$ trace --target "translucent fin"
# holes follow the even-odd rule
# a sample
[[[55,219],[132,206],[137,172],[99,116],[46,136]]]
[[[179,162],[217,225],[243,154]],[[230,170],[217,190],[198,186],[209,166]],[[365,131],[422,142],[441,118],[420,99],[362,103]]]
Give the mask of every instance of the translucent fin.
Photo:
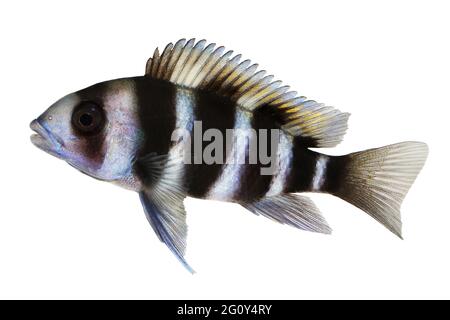
[[[139,194],[147,219],[160,240],[169,248],[189,272],[194,273],[194,271],[189,265],[184,258],[186,246],[187,231],[186,214],[183,202],[186,195],[186,193],[181,183],[173,178],[179,176],[179,170],[182,170],[178,162],[168,159],[167,156],[158,156],[151,154],[140,160],[140,166],[144,168],[148,180],[153,186],[143,190]]]
[[[306,137],[312,139],[311,146],[318,147],[334,147],[342,141],[348,126],[349,113],[344,113],[335,108],[323,105],[311,100],[301,102],[301,103],[283,107],[284,112],[280,114],[282,117],[282,128],[294,136]]]
[[[284,194],[276,196],[263,198],[257,202],[251,203],[241,203],[241,205],[250,211],[258,215],[262,215],[280,223],[289,225],[303,230],[327,234],[331,234],[331,229],[313,202],[309,198],[295,194]]]
[[[184,87],[209,91],[228,98],[247,111],[253,111],[259,108],[269,108],[274,117],[274,121],[278,122],[283,130],[291,135],[306,138],[301,140],[306,147],[332,147],[341,142],[346,131],[349,114],[343,113],[332,107],[317,103],[304,97],[295,97],[297,92],[289,91],[289,86],[284,86],[280,80],[274,81],[274,77],[266,74],[264,70],[257,71],[258,65],[252,64],[250,60],[241,61],[241,54],[233,55],[233,51],[225,51],[224,47],[215,48],[215,44],[206,45],[206,40],[201,40],[195,43],[195,39],[186,40],[182,39],[174,44],[167,45],[162,54],[156,49],[153,57],[148,60],[146,70],[146,75],[157,79],[162,79]]]
[[[419,142],[403,142],[383,147],[354,153],[343,157],[344,161],[342,180],[339,184],[339,188],[333,193],[343,199],[363,210],[395,234],[401,238],[401,223],[400,208],[403,200],[419,172],[423,166],[428,154],[428,149],[426,144]]]

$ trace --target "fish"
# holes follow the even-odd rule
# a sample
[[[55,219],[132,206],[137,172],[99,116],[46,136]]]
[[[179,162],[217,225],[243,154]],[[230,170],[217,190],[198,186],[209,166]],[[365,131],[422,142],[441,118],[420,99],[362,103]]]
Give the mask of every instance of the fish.
[[[40,149],[64,161],[84,174],[138,193],[146,217],[157,236],[190,272],[195,272],[185,259],[188,231],[184,201],[186,197],[237,203],[253,213],[302,230],[330,235],[332,230],[314,203],[304,193],[323,193],[338,197],[362,210],[400,238],[402,226],[400,208],[404,198],[424,164],[428,153],[428,146],[424,142],[408,141],[338,156],[329,155],[316,150],[335,147],[342,141],[347,129],[350,114],[299,95],[250,60],[243,60],[241,55],[205,40],[182,39],[167,45],[161,53],[157,47],[147,62],[144,75],[105,81],[66,95],[53,104],[30,124],[32,131],[31,142]]]

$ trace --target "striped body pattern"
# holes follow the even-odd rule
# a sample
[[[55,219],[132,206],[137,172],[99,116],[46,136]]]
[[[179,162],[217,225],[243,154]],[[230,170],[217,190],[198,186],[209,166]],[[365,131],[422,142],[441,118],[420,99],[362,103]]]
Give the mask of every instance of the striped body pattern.
[[[256,200],[266,196],[272,196],[280,194],[286,191],[312,191],[316,170],[312,166],[319,154],[305,148],[289,134],[281,130],[278,147],[274,156],[277,163],[275,172],[271,175],[260,175],[261,163],[251,164],[245,161],[248,157],[249,144],[253,138],[255,144],[259,145],[258,136],[250,136],[243,139],[233,136],[233,142],[229,151],[223,150],[225,160],[230,158],[234,159],[233,163],[219,163],[207,164],[203,162],[197,164],[193,158],[190,164],[183,164],[183,178],[189,196],[206,199],[230,201]],[[132,79],[136,82],[145,82],[134,87],[144,87],[146,91],[142,94],[136,93],[138,98],[148,94],[154,99],[156,95],[161,95],[157,100],[166,101],[165,111],[166,117],[146,117],[142,124],[143,135],[147,138],[146,146],[140,150],[142,156],[151,152],[155,152],[159,154],[179,154],[180,147],[185,148],[185,141],[175,142],[168,139],[163,147],[158,150],[158,146],[161,142],[160,136],[169,137],[174,131],[185,128],[191,137],[195,137],[194,122],[201,123],[202,128],[200,134],[211,128],[218,129],[226,137],[226,130],[231,129],[235,135],[244,134],[240,129],[273,129],[277,128],[270,115],[263,110],[250,112],[239,108],[234,102],[207,92],[203,93],[189,89],[181,88],[168,83],[144,77]],[[302,168],[307,169],[309,175],[303,179],[302,183],[298,184],[295,177]],[[205,141],[200,150],[201,153],[210,142]],[[158,134],[154,134],[155,128],[160,128]],[[190,150],[195,152],[196,146],[192,145]],[[236,162],[236,157],[245,160]],[[153,86],[157,89],[153,90],[148,89]],[[141,179],[138,172],[136,179]],[[292,166],[293,162],[299,165]],[[141,177],[145,179],[145,173]]]
[[[166,46],[161,54],[157,48],[147,63],[145,75],[106,81],[70,94],[57,101],[30,125],[36,133],[30,138],[37,147],[63,160],[84,173],[101,180],[138,192],[147,218],[158,237],[175,255],[188,270],[193,271],[184,258],[187,235],[186,213],[183,202],[186,197],[236,202],[255,214],[304,230],[331,234],[331,229],[315,205],[308,197],[298,194],[304,192],[316,192],[327,193],[341,198],[363,210],[401,238],[400,205],[423,165],[427,155],[427,146],[420,142],[404,142],[340,156],[331,156],[309,149],[313,148],[334,147],[341,142],[346,131],[349,114],[298,95],[255,64],[204,40],[199,41],[183,39]]]

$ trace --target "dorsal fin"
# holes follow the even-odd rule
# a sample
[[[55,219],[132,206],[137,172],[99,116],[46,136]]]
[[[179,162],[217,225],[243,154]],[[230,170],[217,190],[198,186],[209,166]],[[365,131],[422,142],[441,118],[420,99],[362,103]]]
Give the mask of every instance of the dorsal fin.
[[[289,91],[289,86],[283,86],[281,81],[273,81],[274,77],[266,74],[264,70],[257,71],[258,65],[246,60],[241,61],[241,54],[233,55],[233,51],[226,51],[224,47],[218,47],[213,43],[207,45],[205,40],[198,41],[182,39],[174,44],[168,44],[162,54],[156,49],[152,58],[148,60],[146,67],[146,75],[153,78],[165,80],[181,86],[215,92],[220,95],[228,97],[245,110],[252,111],[260,107],[269,108],[276,116],[282,129],[291,135],[306,138],[306,147],[333,147],[341,142],[346,131],[349,113],[344,113],[332,107],[321,104],[302,96],[297,96],[297,92]]]

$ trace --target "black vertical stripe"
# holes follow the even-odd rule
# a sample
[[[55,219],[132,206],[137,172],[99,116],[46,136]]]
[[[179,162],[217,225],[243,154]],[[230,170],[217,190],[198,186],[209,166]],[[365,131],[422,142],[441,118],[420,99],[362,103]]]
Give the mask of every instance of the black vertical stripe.
[[[333,194],[336,194],[340,189],[342,185],[342,182],[347,174],[349,169],[348,166],[349,162],[348,160],[348,156],[334,156],[329,158],[327,165],[327,169],[326,171],[324,183],[322,187],[323,191]]]
[[[102,166],[107,152],[105,142],[104,144],[106,138],[104,130],[102,130],[95,134],[91,135],[84,135],[75,128],[72,129],[78,138],[77,151],[90,159],[91,163],[98,169]],[[92,102],[104,109],[104,101],[109,91],[110,80],[105,82],[99,83],[78,91],[77,94],[80,99],[80,103]]]
[[[248,159],[240,178],[240,186],[234,197],[237,201],[254,201],[260,199],[266,194],[270,187],[274,175],[261,175],[261,168],[266,166],[261,164],[258,157],[258,162],[255,164],[248,163]],[[267,154],[270,155],[277,150],[272,150],[270,135],[271,134],[270,129],[278,129],[278,127],[271,117],[268,108],[261,107],[253,112],[252,121],[252,128],[256,130],[257,148],[259,155],[259,141],[260,137],[259,132],[260,129],[267,129]]]
[[[201,91],[196,91],[196,105],[194,109],[194,120],[202,122],[202,134],[207,130],[212,128],[220,130],[225,140],[226,134],[226,129],[233,129],[236,109],[235,103],[228,99],[209,92]],[[186,180],[189,195],[193,197],[201,198],[205,197],[209,190],[214,184],[220,176],[224,164],[194,164],[194,136],[192,133],[191,138],[191,146],[192,158],[191,164],[186,165]],[[223,149],[224,160],[226,158],[226,145],[224,142]],[[202,150],[207,146],[210,142],[202,142]]]
[[[152,183],[151,178],[147,176],[145,168],[139,160],[152,153],[159,155],[167,155],[172,144],[171,140],[171,136],[175,128],[176,120],[176,86],[168,82],[153,79],[149,77],[134,77],[138,107],[138,116],[144,139],[137,153],[137,160],[134,167],[135,172],[142,181],[147,185]]]
[[[311,185],[315,174],[316,168],[316,164],[319,158],[319,154],[304,147],[303,142],[297,139],[294,139],[293,147],[293,151],[292,166],[289,174],[285,188],[284,192],[300,192],[311,191]]]

